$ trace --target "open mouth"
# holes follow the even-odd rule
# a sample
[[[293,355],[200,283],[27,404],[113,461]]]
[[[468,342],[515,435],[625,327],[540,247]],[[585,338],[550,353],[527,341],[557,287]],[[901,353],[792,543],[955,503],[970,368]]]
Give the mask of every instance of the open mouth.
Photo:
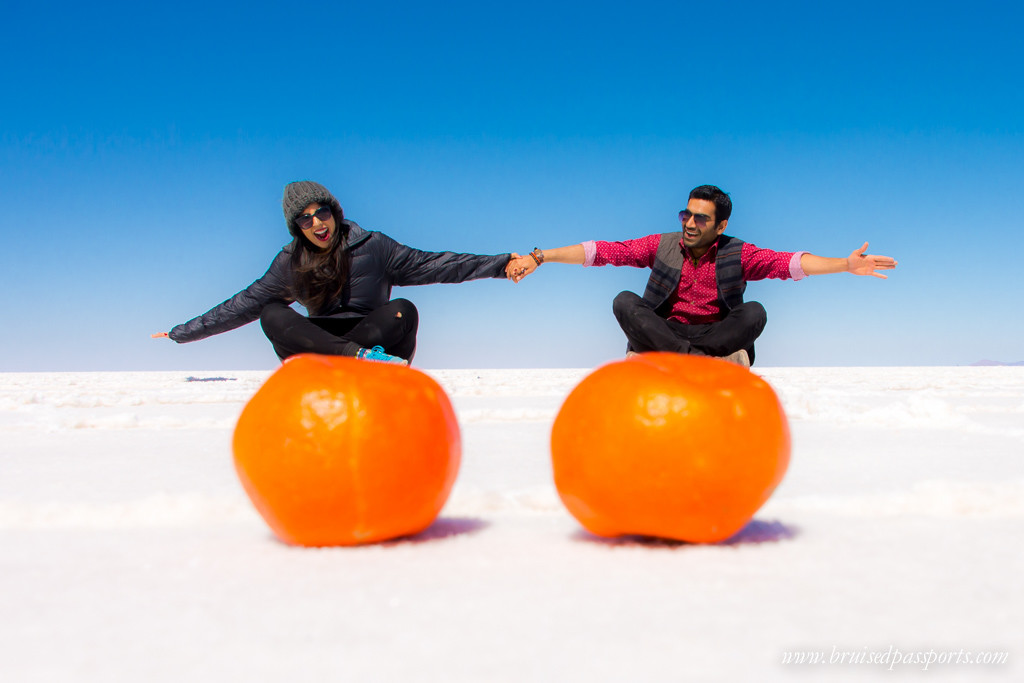
[[[699,236],[699,232],[695,230],[686,229],[684,231],[684,235],[689,238],[694,239]]]
[[[325,242],[327,241],[330,235],[330,229],[326,227],[320,230],[315,230],[313,233],[314,236],[318,241]]]

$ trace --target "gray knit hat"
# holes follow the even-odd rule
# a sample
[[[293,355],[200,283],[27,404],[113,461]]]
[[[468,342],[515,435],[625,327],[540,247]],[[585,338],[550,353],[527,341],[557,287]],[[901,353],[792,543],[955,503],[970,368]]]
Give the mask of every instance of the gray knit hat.
[[[289,232],[296,237],[301,234],[301,229],[296,225],[295,220],[310,203],[326,204],[330,206],[337,222],[344,217],[342,208],[337,199],[321,184],[308,180],[289,183],[285,186],[282,202],[284,216],[286,220]]]

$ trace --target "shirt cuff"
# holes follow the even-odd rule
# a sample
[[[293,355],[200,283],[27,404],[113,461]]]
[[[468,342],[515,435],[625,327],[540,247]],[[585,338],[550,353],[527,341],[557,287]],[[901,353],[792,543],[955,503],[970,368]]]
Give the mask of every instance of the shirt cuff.
[[[809,252],[803,251],[799,251],[794,253],[790,261],[789,269],[791,278],[795,281],[800,280],[806,277],[806,274],[802,268],[801,261],[802,255]]]
[[[592,240],[583,242],[582,245],[584,249],[584,259],[583,266],[586,267],[592,266],[596,255],[596,242]]]

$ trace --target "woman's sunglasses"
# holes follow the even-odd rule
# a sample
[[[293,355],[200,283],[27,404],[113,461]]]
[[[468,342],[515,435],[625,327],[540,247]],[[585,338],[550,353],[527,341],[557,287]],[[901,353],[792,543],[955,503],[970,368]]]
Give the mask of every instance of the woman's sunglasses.
[[[332,213],[330,206],[322,206],[311,214],[302,214],[295,219],[295,223],[302,229],[307,229],[313,226],[314,218],[322,222],[325,222],[331,217]]]

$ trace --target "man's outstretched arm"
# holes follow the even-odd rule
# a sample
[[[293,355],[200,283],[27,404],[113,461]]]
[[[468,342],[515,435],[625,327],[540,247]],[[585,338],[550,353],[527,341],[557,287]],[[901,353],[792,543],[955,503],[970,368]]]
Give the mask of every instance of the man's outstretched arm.
[[[894,269],[897,264],[896,260],[888,256],[868,255],[864,253],[867,249],[869,243],[865,242],[862,247],[853,251],[848,258],[835,258],[821,257],[805,252],[800,259],[800,265],[806,275],[815,275],[847,272],[857,275],[865,276],[869,275],[885,279],[888,277],[876,271]]]
[[[586,258],[584,246],[580,244],[551,249],[536,250],[532,253],[512,259],[506,267],[506,276],[514,282],[518,282],[537,269],[541,262],[565,263],[581,265],[585,263]]]

